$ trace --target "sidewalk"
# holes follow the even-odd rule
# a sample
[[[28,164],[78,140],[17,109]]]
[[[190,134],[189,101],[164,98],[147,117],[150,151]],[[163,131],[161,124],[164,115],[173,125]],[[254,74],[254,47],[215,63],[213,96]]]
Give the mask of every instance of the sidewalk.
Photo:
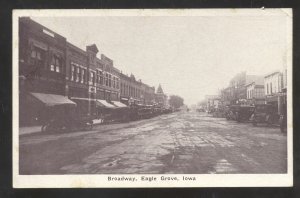
[[[19,130],[19,135],[23,135],[28,134],[37,133],[41,132],[41,127],[43,126],[32,126],[28,127],[20,127]],[[94,125],[97,125],[103,123],[103,120],[101,119],[94,119],[93,122]]]
[[[20,127],[19,130],[19,135],[22,135],[36,133],[41,132],[41,126],[32,126],[28,127]]]

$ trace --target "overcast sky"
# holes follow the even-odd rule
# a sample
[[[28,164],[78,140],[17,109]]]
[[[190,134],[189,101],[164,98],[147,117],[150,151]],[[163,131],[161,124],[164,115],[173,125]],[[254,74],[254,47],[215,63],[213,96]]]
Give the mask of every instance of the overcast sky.
[[[218,90],[227,86],[230,80],[237,72],[246,71],[250,74],[258,74],[263,75],[275,70],[280,70],[286,65],[287,33],[287,24],[285,15],[273,16],[237,16],[183,16],[179,17],[169,16],[125,16],[121,17],[115,16],[103,17],[30,17],[34,20],[67,38],[69,42],[83,49],[88,45],[95,43],[101,53],[113,59],[115,67],[130,75],[132,73],[139,79],[148,84],[157,87],[159,83],[168,95],[175,94],[182,96],[187,104],[195,104],[209,94],[216,94]]]

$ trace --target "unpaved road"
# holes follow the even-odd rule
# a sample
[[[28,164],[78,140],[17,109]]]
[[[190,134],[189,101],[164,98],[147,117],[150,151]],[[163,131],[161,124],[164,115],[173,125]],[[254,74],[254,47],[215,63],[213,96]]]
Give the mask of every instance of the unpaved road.
[[[137,174],[146,173],[153,174],[176,173],[182,174],[229,173],[287,173],[287,141],[286,134],[282,134],[278,128],[262,126],[254,127],[249,123],[238,123],[221,118],[213,118],[205,113],[189,112],[177,112],[171,114],[159,116],[154,118],[127,123],[106,125],[99,125],[91,131],[56,134],[44,134],[40,133],[20,136],[20,174],[118,174],[133,173]]]

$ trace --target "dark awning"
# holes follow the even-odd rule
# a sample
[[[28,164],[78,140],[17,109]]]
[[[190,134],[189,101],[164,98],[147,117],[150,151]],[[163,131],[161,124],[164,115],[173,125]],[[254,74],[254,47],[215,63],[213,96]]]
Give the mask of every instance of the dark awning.
[[[70,100],[66,97],[61,95],[52,94],[36,93],[30,93],[32,96],[41,102],[46,106],[50,106],[65,105],[72,105],[76,106],[76,103]]]

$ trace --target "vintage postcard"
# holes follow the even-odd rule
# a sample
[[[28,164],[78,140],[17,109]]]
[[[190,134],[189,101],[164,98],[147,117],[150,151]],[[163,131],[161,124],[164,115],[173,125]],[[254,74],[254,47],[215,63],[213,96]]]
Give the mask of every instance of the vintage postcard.
[[[272,187],[293,185],[293,159],[292,142],[293,138],[292,105],[292,9],[179,9],[87,10],[13,10],[13,187],[18,188],[78,188],[97,187],[101,188],[146,187],[236,187],[255,186]]]

